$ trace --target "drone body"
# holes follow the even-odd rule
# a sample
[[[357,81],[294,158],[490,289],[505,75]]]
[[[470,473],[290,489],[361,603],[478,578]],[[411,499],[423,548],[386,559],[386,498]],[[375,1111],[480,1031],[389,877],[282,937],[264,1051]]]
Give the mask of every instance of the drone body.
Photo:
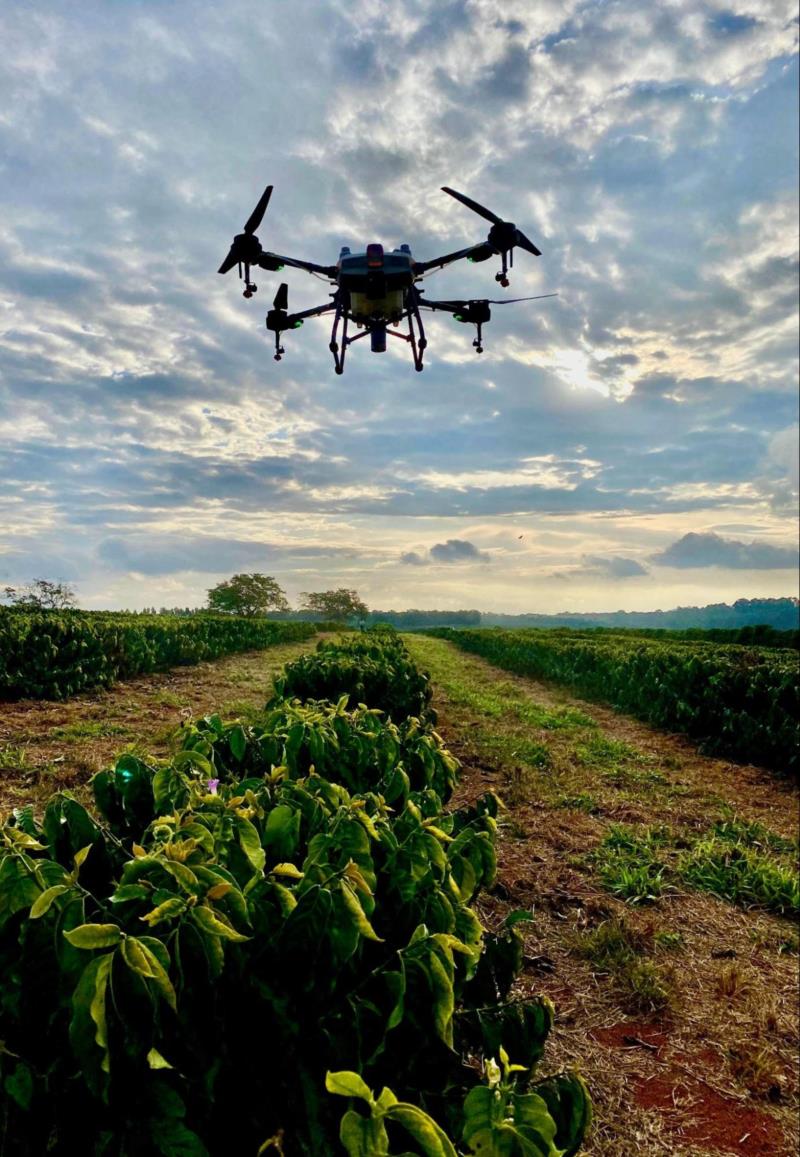
[[[503,287],[508,287],[508,270],[513,263],[513,249],[518,246],[537,256],[541,252],[513,223],[504,221],[464,195],[444,186],[443,190],[492,223],[487,240],[429,261],[416,262],[407,243],[387,253],[380,243],[369,244],[364,252],[352,254],[348,247],[342,247],[337,264],[329,267],[264,251],[255,234],[263,218],[272,193],[272,186],[268,186],[218,271],[222,275],[237,265],[245,283],[244,297],[251,298],[258,288],[249,278],[252,266],[278,272],[286,266],[298,268],[328,280],[335,288],[329,303],[296,313],[288,313],[288,284],[281,284],[266,318],[267,329],[275,334],[275,361],[280,361],[285,351],[280,341],[283,331],[301,327],[306,318],[334,313],[330,344],[337,374],[343,373],[346,350],[353,342],[369,335],[373,353],[385,352],[387,334],[405,341],[411,345],[415,370],[421,371],[427,341],[421,315],[422,310],[449,312],[457,321],[476,325],[477,335],[472,344],[478,354],[482,352],[482,326],[491,319],[490,305],[557,296],[553,293],[526,298],[498,300],[482,299],[435,301],[426,299],[417,284],[426,274],[463,258],[477,263],[499,254],[502,266],[495,278]],[[351,322],[361,332],[351,335],[347,332]],[[408,323],[408,333],[391,327]]]

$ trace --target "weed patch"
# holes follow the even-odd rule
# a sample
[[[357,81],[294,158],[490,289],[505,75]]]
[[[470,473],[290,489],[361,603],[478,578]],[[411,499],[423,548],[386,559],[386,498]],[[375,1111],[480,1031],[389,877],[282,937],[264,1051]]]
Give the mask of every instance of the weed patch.
[[[713,826],[712,835],[717,839],[778,854],[796,855],[799,847],[798,840],[792,840],[779,836],[758,821],[748,821],[734,816],[717,821]]]
[[[126,726],[112,723],[106,720],[96,721],[85,720],[76,723],[55,728],[52,733],[53,738],[70,742],[86,739],[103,738],[118,735],[128,735],[132,733],[130,728]]]
[[[797,917],[800,913],[800,882],[795,871],[769,857],[753,847],[732,842],[727,838],[712,836],[695,844],[678,862],[678,872],[683,881],[697,889],[711,893],[743,907],[757,906],[780,915]]]
[[[590,963],[595,971],[610,978],[630,1011],[655,1011],[667,1007],[670,1002],[670,988],[666,978],[657,966],[646,954],[649,947],[649,938],[618,918],[612,918],[591,930],[575,933],[571,941],[571,948],[576,955]]]
[[[643,828],[641,833],[617,824],[611,826],[607,835],[592,857],[599,877],[604,887],[613,894],[631,904],[653,902],[662,895],[666,885],[664,879],[666,864],[659,853],[669,839],[668,830],[660,827]]]
[[[597,814],[602,810],[599,804],[591,794],[584,793],[571,796],[566,795],[559,797],[554,803],[554,807],[562,809],[579,810],[589,814]]]

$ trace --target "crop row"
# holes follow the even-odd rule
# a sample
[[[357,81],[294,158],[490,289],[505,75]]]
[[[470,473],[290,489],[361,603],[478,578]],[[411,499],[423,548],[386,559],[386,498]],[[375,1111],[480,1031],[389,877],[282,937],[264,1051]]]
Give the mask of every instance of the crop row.
[[[516,912],[494,933],[483,929],[472,904],[494,878],[497,798],[489,794],[470,807],[447,811],[459,766],[430,724],[429,689],[396,638],[368,636],[362,642],[322,645],[313,659],[290,665],[256,726],[225,722],[213,714],[186,728],[181,752],[154,767],[129,754],[92,780],[98,814],[94,817],[66,792],[52,797],[40,822],[24,807],[0,831],[0,1105],[7,1157],[72,1154],[181,1157],[235,1154],[454,1157],[568,1157],[579,1148],[591,1111],[581,1079],[565,1074],[535,1079],[554,1012],[545,998],[507,999],[523,957]],[[361,649],[369,675],[355,693],[348,663]],[[391,669],[428,721],[405,712]],[[284,698],[282,691],[311,680],[318,698]]]
[[[564,683],[587,696],[600,699],[663,728],[683,732],[701,741],[706,751],[772,768],[787,775],[796,772],[800,747],[800,712],[797,652],[729,646],[606,635],[581,635],[542,630],[488,630],[443,630],[430,632],[486,659],[505,670]]]
[[[183,617],[65,613],[27,614],[0,610],[0,699],[39,698],[62,699],[97,686],[107,687],[119,679],[213,659],[232,653],[312,637],[316,632],[316,625],[307,623],[275,623],[260,619],[220,616]]]

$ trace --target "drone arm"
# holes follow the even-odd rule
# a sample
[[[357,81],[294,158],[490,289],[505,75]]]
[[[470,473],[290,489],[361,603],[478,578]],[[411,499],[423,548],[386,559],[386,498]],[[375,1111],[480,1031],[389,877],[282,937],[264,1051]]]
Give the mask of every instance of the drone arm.
[[[290,324],[308,318],[321,315],[333,311],[337,308],[336,302],[334,301],[299,312],[289,315],[288,320]]]
[[[288,257],[269,252],[263,252],[258,259],[258,265],[262,268],[273,271],[277,271],[285,266],[301,269],[307,272],[320,274],[331,280],[336,280],[336,266],[324,266],[314,263]]]
[[[432,301],[420,296],[418,304],[421,309],[429,309],[434,311],[438,310],[451,313],[455,313],[467,303],[463,301]]]
[[[414,276],[419,277],[433,269],[440,269],[453,262],[466,258],[471,258],[481,260],[488,258],[495,250],[484,242],[476,244],[425,262],[414,262]]]

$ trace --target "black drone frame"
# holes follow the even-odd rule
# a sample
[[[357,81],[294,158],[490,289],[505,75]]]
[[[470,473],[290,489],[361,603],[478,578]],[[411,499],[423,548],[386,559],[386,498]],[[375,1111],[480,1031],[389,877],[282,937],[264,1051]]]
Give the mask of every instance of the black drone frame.
[[[280,336],[288,330],[301,327],[305,319],[329,313],[334,313],[329,349],[333,355],[336,374],[343,374],[347,349],[354,342],[370,335],[372,352],[382,352],[386,347],[386,336],[410,343],[415,370],[422,371],[427,340],[420,310],[449,312],[457,321],[476,325],[476,336],[472,344],[477,354],[483,353],[482,327],[491,317],[490,305],[501,305],[558,296],[554,293],[514,299],[482,299],[435,301],[425,299],[413,280],[405,289],[405,309],[391,322],[392,327],[408,321],[408,333],[391,327],[385,318],[358,317],[359,333],[350,336],[347,326],[352,319],[349,290],[339,284],[329,303],[292,314],[288,313],[288,284],[281,284],[266,318],[267,329],[275,334],[275,360],[280,362],[285,352]],[[513,250],[517,246],[539,257],[541,252],[514,223],[505,221],[472,199],[448,187],[442,187],[444,191],[492,223],[487,240],[426,262],[412,262],[412,271],[415,282],[427,273],[462,259],[480,262],[499,254],[502,267],[494,279],[504,287],[509,285],[507,274],[513,263]],[[254,265],[274,272],[287,266],[301,269],[337,282],[338,266],[326,266],[263,251],[255,232],[263,218],[274,187],[268,185],[241,233],[237,236],[218,272],[223,275],[236,265],[245,284],[244,296],[249,299],[258,289],[249,276]]]

